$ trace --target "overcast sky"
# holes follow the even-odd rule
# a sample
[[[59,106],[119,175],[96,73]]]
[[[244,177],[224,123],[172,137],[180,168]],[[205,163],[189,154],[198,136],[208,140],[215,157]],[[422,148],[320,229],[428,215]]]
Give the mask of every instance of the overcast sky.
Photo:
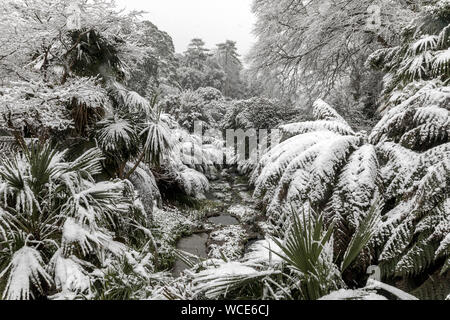
[[[254,40],[251,30],[255,19],[251,11],[251,6],[252,0],[118,0],[119,7],[125,7],[129,9],[143,10],[148,12],[147,18],[159,27],[158,28],[169,33],[173,39],[175,47],[177,52],[184,52],[190,40],[196,37],[202,38],[206,43],[209,48],[213,48],[217,44],[226,40],[230,40],[237,41],[238,50],[241,55],[247,54]]]

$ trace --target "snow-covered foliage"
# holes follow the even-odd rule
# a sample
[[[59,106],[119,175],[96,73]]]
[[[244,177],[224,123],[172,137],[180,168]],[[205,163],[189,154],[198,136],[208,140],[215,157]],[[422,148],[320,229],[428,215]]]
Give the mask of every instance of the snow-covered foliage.
[[[80,25],[77,29],[69,30],[67,12],[70,1],[15,1],[5,0],[1,7],[0,42],[2,46],[1,62],[2,83],[0,89],[0,113],[6,116],[0,119],[2,129],[21,132],[30,132],[35,136],[48,138],[49,135],[75,128],[79,134],[84,134],[111,107],[106,91],[99,78],[110,77],[109,73],[125,73],[142,55],[139,40],[139,31],[130,33],[123,31],[135,28],[136,18],[135,13],[124,15],[117,9],[112,1],[91,1],[80,4],[83,13],[80,18]]]
[[[7,263],[1,267],[0,279],[7,281],[2,293],[4,298],[13,299],[28,299],[46,295],[54,289],[66,293],[87,294],[90,289],[91,279],[90,273],[105,263],[105,257],[123,256],[132,240],[130,235],[126,244],[114,241],[115,236],[146,227],[136,217],[145,213],[131,213],[137,209],[126,195],[128,188],[124,182],[116,181],[95,183],[93,177],[100,172],[102,155],[98,149],[91,149],[72,162],[65,162],[66,153],[53,150],[48,145],[42,146],[32,145],[26,153],[5,161],[0,168],[0,223],[1,227],[0,238],[4,245],[0,258]],[[96,257],[97,264],[92,260],[92,256]]]
[[[147,214],[152,214],[155,205],[162,205],[162,198],[155,178],[151,170],[147,166],[140,164],[136,169],[127,179],[133,184],[135,190],[138,192],[139,198]],[[131,165],[125,169],[131,170]]]
[[[369,139],[372,143],[377,144],[382,165],[381,174],[384,186],[384,199],[390,204],[385,211],[385,216],[373,243],[374,250],[386,276],[412,277],[425,272],[428,268],[437,265],[444,274],[449,267],[448,252],[446,238],[448,234],[449,196],[448,198],[450,157],[449,148],[450,120],[450,88],[448,84],[448,57],[450,20],[448,15],[449,5],[448,1],[435,1],[405,30],[401,45],[376,52],[369,58],[368,63],[386,72],[384,88],[384,101],[380,108],[384,113],[382,120],[375,126]]]
[[[227,129],[241,129],[245,130],[250,129],[271,129],[275,128],[283,122],[287,121],[293,116],[294,110],[288,107],[283,107],[280,101],[263,98],[259,98],[255,97],[247,100],[237,100],[227,110],[222,122],[222,126]]]
[[[374,242],[374,247],[381,248],[379,259],[386,275],[413,276],[422,272],[436,261],[440,259],[447,259],[441,271],[445,272],[449,267],[448,247],[449,221],[449,200],[448,196],[450,165],[450,156],[448,143],[419,154],[411,152],[407,153],[400,147],[393,145],[388,146],[388,152],[394,155],[383,169],[387,200],[400,199],[395,202],[395,206],[388,211]]]
[[[221,92],[213,88],[200,88],[195,91],[186,91],[176,95],[171,95],[162,100],[160,103],[164,111],[174,117],[181,127],[188,129],[191,133],[194,129],[194,122],[206,129],[216,127],[226,112],[227,103],[221,93]]]
[[[0,234],[0,299],[319,299],[415,298],[374,279],[366,282],[368,265],[380,265],[382,279],[422,284],[412,294],[436,279],[447,279],[450,268],[450,88],[450,1],[442,0],[426,1],[427,6],[407,1],[378,0],[380,26],[365,21],[374,1],[254,1],[257,40],[248,62],[250,70],[244,70],[234,41],[227,40],[210,53],[201,39],[193,39],[186,52],[177,56],[170,36],[135,12],[120,11],[113,0],[64,1],[48,0],[3,0],[0,9]],[[269,147],[258,151],[260,158],[236,156],[222,136],[226,129],[269,129],[268,136],[259,135],[257,143]],[[185,260],[189,267],[176,279],[167,272],[184,254],[177,246],[181,237],[202,231],[205,259]],[[220,226],[213,222],[216,215],[231,215],[234,225]],[[382,118],[370,133],[366,132],[376,119],[374,113],[383,88],[380,107]],[[250,175],[238,182],[235,172]],[[338,106],[336,110],[318,96]],[[282,137],[271,135],[278,128]],[[238,149],[248,142],[238,141]]]
[[[251,181],[255,184],[255,197],[260,197],[271,219],[278,225],[287,228],[289,224],[286,220],[291,210],[301,208],[305,205],[325,209],[328,203],[328,211],[335,217],[340,216],[339,212],[345,211],[354,216],[345,220],[353,222],[355,226],[371,205],[371,200],[377,189],[376,185],[378,164],[376,159],[375,150],[371,145],[364,145],[364,137],[355,134],[351,135],[342,135],[333,130],[334,126],[341,124],[348,127],[344,120],[320,99],[315,105],[314,113],[320,125],[325,122],[330,124],[330,131],[311,122],[296,125],[305,127],[300,134],[288,139],[276,146],[263,156],[252,175]],[[346,204],[348,208],[342,207],[342,202]]]
[[[378,143],[387,140],[394,141],[409,149],[418,150],[425,150],[432,146],[444,143],[448,140],[450,133],[450,87],[446,86],[438,86],[435,81],[420,85],[420,89],[416,92],[413,92],[408,99],[388,110],[380,122],[376,125],[371,134],[370,139],[373,143]],[[413,83],[407,86],[417,85],[417,83]]]
[[[202,198],[209,189],[209,183],[208,179],[215,179],[224,165],[225,157],[230,160],[228,164],[232,164],[233,158],[232,151],[226,148],[225,142],[220,133],[216,134],[200,136],[196,133],[189,133],[188,129],[181,127],[173,117],[167,114],[161,116],[168,125],[173,142],[173,148],[166,158],[163,166],[187,195]]]
[[[447,109],[425,104],[417,108],[402,105],[389,111],[375,128],[369,139],[362,134],[352,134],[348,131],[335,130],[341,124],[346,125],[341,117],[321,101],[317,101],[314,112],[318,121],[288,125],[286,132],[298,130],[298,135],[291,137],[269,151],[261,160],[252,175],[251,181],[255,184],[255,197],[259,198],[272,222],[283,230],[289,230],[291,213],[304,207],[312,207],[325,212],[327,220],[336,224],[334,249],[342,254],[350,244],[349,240],[374,206],[383,207],[383,202],[393,202],[394,206],[384,206],[383,221],[379,226],[371,243],[372,253],[366,251],[361,257],[367,263],[378,258],[385,270],[384,276],[396,275],[409,276],[418,274],[437,261],[449,258],[446,237],[448,233],[448,183],[450,156],[448,148],[448,135],[449,113]],[[419,142],[405,143],[413,134],[414,126],[422,127],[424,140],[419,138]],[[442,271],[448,269],[448,259]],[[402,122],[392,120],[403,117]]]
[[[281,0],[276,2],[268,0],[254,1],[253,11],[256,17],[255,32],[258,36],[250,54],[250,65],[252,78],[260,78],[265,92],[275,92],[275,96],[288,96],[297,100],[299,96],[313,101],[321,95],[328,93],[330,89],[342,83],[347,76],[354,77],[359,86],[365,71],[362,66],[366,57],[375,50],[395,42],[401,28],[408,23],[411,18],[415,16],[414,5],[406,2],[395,2],[388,0],[382,0],[375,3],[371,0],[349,1],[325,1],[321,0],[299,1]],[[371,15],[374,4],[379,10],[379,16]],[[367,24],[368,19],[373,19],[374,27]]]
[[[11,259],[10,263],[3,271],[0,275],[2,278],[8,271],[9,274],[3,295],[3,299],[14,300],[18,300],[22,299],[27,300],[34,296],[31,291],[32,287],[35,287],[42,291],[41,276],[47,284],[51,283],[51,276],[46,272],[44,262],[40,253],[40,252],[33,248],[26,246],[24,246],[15,252]]]
[[[368,65],[386,72],[383,91],[384,99],[379,110],[385,112],[399,105],[425,103],[429,106],[443,107],[448,106],[450,99],[447,80],[449,79],[450,51],[450,20],[448,16],[449,4],[447,0],[439,0],[434,2],[424,10],[420,16],[404,29],[401,45],[381,49],[373,53],[368,60]]]

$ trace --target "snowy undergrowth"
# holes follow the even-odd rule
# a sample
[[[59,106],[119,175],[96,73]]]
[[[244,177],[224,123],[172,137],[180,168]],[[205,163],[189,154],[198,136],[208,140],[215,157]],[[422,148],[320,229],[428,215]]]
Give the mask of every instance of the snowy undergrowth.
[[[248,224],[255,221],[256,218],[261,215],[261,213],[255,209],[249,206],[240,204],[236,204],[229,207],[227,212],[231,215],[237,218],[240,222],[244,224]]]
[[[210,243],[211,243],[208,248],[209,251],[208,256],[211,258],[215,258],[220,259],[224,257],[230,260],[235,260],[241,258],[243,254],[247,235],[245,229],[239,225],[233,226],[228,226],[212,232],[209,239]]]
[[[191,234],[194,229],[198,227],[198,223],[192,220],[184,213],[176,208],[165,207],[167,208],[161,209],[157,208],[154,210],[153,217],[155,239],[158,244],[158,251],[162,263],[161,267],[170,268],[175,258],[174,255],[174,249],[178,240],[182,237]]]

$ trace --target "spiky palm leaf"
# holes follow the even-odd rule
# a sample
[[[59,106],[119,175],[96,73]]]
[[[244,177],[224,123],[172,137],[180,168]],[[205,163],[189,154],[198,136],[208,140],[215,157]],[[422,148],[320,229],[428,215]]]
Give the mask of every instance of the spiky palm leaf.
[[[90,150],[72,162],[65,162],[65,152],[59,152],[46,145],[32,145],[28,152],[4,163],[0,168],[0,207],[0,242],[3,249],[0,253],[0,279],[6,283],[3,293],[4,298],[19,299],[26,299],[40,295],[46,295],[52,288],[56,278],[60,289],[71,285],[60,282],[72,278],[63,276],[64,269],[58,268],[49,276],[47,267],[55,256],[63,254],[63,260],[75,254],[79,259],[66,260],[64,265],[73,267],[77,264],[76,270],[83,270],[84,265],[81,261],[88,255],[97,257],[97,261],[104,259],[105,252],[121,255],[125,250],[125,245],[114,242],[114,230],[120,227],[117,222],[123,220],[122,216],[129,210],[130,204],[124,197],[124,186],[122,182],[109,182],[95,183],[93,176],[101,171],[102,152],[98,149]]]

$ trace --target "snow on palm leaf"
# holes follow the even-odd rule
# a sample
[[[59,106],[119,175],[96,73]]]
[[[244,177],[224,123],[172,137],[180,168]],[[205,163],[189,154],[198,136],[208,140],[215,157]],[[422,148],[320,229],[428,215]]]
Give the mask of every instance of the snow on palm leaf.
[[[244,291],[246,286],[255,284],[256,285],[261,285],[261,280],[271,276],[278,275],[282,272],[272,269],[266,270],[257,270],[254,265],[244,262],[234,262],[214,261],[213,266],[194,275],[193,284],[193,289],[195,296],[204,295],[210,299],[225,298],[233,293],[233,291]]]
[[[97,134],[100,148],[108,155],[121,161],[126,160],[136,155],[138,151],[139,139],[138,135],[131,121],[122,117],[114,116],[103,120],[98,123],[98,127]]]
[[[152,108],[154,107],[150,101],[140,95],[136,92],[128,90],[123,85],[116,81],[112,81],[110,84],[110,90],[112,97],[116,100],[118,104],[124,107],[128,113],[137,114],[143,114],[147,116],[152,116]]]
[[[154,175],[148,166],[141,163],[136,169],[128,178],[128,179],[133,185],[135,189],[139,194],[141,201],[146,213],[150,215],[153,211],[154,203],[156,201],[157,204],[161,204],[161,195]],[[132,165],[130,165],[125,169],[131,170]]]
[[[140,134],[144,141],[144,154],[146,161],[158,165],[161,163],[162,157],[163,155],[168,153],[172,149],[174,144],[169,127],[165,122],[161,120],[159,111],[158,113],[154,118],[149,120],[144,124],[144,128]]]
[[[132,203],[124,197],[124,182],[107,182],[95,183],[93,177],[101,171],[101,151],[97,149],[90,150],[71,162],[65,162],[65,152],[54,151],[47,145],[42,146],[32,145],[24,155],[19,155],[0,166],[0,241],[5,245],[0,254],[0,259],[10,264],[3,265],[0,274],[1,281],[5,280],[6,286],[2,292],[4,297],[14,299],[25,299],[46,295],[53,285],[53,275],[48,275],[47,266],[54,254],[63,255],[66,260],[72,255],[80,258],[72,258],[69,268],[80,270],[90,263],[82,260],[97,254],[97,261],[102,261],[107,255],[122,255],[127,245],[113,241],[114,236],[126,223],[138,223],[133,221],[127,222],[127,216]],[[59,281],[59,289],[64,288]]]
[[[42,291],[42,280],[50,285],[52,281],[49,275],[46,271],[44,262],[40,252],[33,248],[25,246],[15,252],[9,265],[0,274],[0,279],[2,278],[9,272],[5,288],[3,292],[3,299],[14,300],[29,299],[34,296],[30,288],[34,287],[41,291]]]
[[[119,255],[123,253],[126,248],[123,244],[118,243],[114,241],[111,233],[95,224],[90,225],[80,220],[71,218],[67,218],[63,226],[62,233],[62,240],[61,242],[64,253],[69,254],[75,249],[81,249],[80,255],[83,257],[91,253],[100,254],[102,250],[107,249],[113,253]]]
[[[191,136],[181,128],[175,131],[175,136],[181,132],[183,142],[177,143],[169,158],[166,162],[166,165],[175,178],[176,182],[187,195],[199,198],[204,198],[205,192],[209,191],[209,182],[203,172],[207,172],[209,165],[209,160],[203,152],[203,145],[200,144],[197,137]]]
[[[74,256],[66,258],[62,252],[59,249],[54,255],[49,263],[50,271],[53,276],[56,288],[61,291],[56,295],[63,297],[67,295],[73,299],[75,298],[77,294],[85,292],[89,293],[91,285],[91,279],[81,265],[79,260]]]

